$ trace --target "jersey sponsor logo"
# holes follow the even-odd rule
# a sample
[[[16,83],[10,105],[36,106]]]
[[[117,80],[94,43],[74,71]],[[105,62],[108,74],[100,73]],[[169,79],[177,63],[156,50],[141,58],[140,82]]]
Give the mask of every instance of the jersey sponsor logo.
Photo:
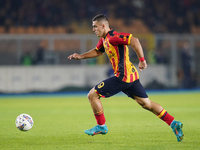
[[[104,86],[104,82],[101,82],[97,87],[100,89],[101,88]]]
[[[115,54],[111,52],[112,53],[109,53],[107,54],[109,58],[115,57]]]

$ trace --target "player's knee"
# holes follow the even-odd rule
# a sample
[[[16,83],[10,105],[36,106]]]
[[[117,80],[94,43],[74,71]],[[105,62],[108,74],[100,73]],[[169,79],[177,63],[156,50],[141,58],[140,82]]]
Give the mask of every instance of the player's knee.
[[[94,89],[95,88],[91,89],[87,95],[88,99],[90,103],[94,100],[97,95]]]
[[[151,110],[152,108],[150,104],[148,103],[146,103],[142,105],[143,108],[147,110]]]
[[[136,100],[142,107],[143,108],[147,110],[152,110],[151,100],[147,99],[139,99],[141,100]]]
[[[91,93],[91,89],[87,95],[87,99],[88,97],[89,102],[91,102],[91,97],[92,99]]]

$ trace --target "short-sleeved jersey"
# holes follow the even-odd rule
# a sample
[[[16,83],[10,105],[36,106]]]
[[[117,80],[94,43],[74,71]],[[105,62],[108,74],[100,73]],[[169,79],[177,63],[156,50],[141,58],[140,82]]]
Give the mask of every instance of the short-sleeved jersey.
[[[126,33],[119,33],[113,30],[110,30],[104,38],[100,38],[100,39],[96,47],[96,49],[102,52],[106,52],[114,71],[114,75],[120,79],[121,80],[128,83],[132,82],[140,78],[137,70],[134,65],[130,62],[129,57],[129,50],[127,46],[128,45],[130,44],[130,39],[131,41],[132,34]]]

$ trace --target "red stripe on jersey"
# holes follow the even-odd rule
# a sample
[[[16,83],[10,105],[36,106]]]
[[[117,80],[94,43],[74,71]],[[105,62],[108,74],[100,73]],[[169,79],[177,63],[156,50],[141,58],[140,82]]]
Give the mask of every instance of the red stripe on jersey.
[[[119,64],[119,59],[120,59],[118,47],[116,47],[115,49],[117,56],[117,60]],[[117,71],[119,71],[119,66],[117,64]]]
[[[130,74],[130,82],[133,82],[133,74]]]
[[[118,73],[114,76],[119,77],[120,73],[121,72],[116,72]]]
[[[114,58],[111,59],[112,62],[111,63],[115,71],[116,67],[116,63]],[[112,54],[112,51],[109,51],[110,54]]]
[[[119,51],[118,46],[113,46],[115,51],[117,55],[117,63],[118,65],[119,61],[120,57],[119,56]],[[114,71],[116,74],[117,72],[116,77],[119,77],[120,73],[119,70],[119,66],[117,65],[117,69],[116,67]],[[113,57],[113,59],[114,59],[114,58]]]
[[[116,59],[112,58],[112,63],[114,69],[116,66],[115,60]]]
[[[135,77],[135,81],[136,80],[138,79],[137,74],[137,72],[134,73]]]
[[[126,60],[126,49],[124,45],[124,63],[123,61],[124,65],[124,76],[123,81],[126,82],[127,78],[127,73]]]

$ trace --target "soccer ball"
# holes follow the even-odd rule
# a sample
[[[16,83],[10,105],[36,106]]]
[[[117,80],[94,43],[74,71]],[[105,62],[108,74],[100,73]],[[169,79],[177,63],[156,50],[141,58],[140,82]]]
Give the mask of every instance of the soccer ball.
[[[15,123],[17,128],[22,131],[27,131],[31,129],[33,125],[33,120],[31,116],[27,114],[21,114],[16,118],[16,122]]]

